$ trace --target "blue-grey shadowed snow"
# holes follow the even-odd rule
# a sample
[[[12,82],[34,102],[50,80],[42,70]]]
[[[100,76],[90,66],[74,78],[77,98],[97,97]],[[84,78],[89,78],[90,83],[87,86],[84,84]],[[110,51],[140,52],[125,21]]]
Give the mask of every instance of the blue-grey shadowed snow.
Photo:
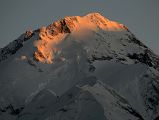
[[[47,25],[56,20],[65,16],[72,15],[84,15],[90,12],[98,12],[102,13],[106,17],[124,24],[128,26],[131,31],[141,40],[158,54],[159,54],[159,50],[158,46],[159,42],[158,40],[159,14],[158,15],[159,7],[158,8],[159,1],[157,0],[130,0],[99,0],[101,1],[93,0],[79,0],[81,1],[73,0],[26,0],[0,0],[0,28],[1,26],[0,33],[0,47],[4,46],[15,39],[21,34],[28,29],[35,29],[45,25]]]

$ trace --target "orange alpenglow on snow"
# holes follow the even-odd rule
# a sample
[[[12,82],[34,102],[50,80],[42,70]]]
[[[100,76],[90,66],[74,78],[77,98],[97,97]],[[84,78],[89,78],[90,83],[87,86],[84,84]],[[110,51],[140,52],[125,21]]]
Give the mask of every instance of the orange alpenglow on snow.
[[[48,30],[44,27],[40,29],[40,33],[39,35],[40,39],[36,41],[35,41],[34,45],[37,47],[37,51],[34,53],[34,57],[39,61],[43,63],[49,63],[49,64],[53,63],[54,56],[54,52],[55,54],[58,50],[59,49],[55,46],[59,43],[60,43],[65,36],[65,34],[59,33],[58,34],[58,35],[53,36],[48,33]]]
[[[34,54],[35,59],[43,63],[47,63],[49,64],[53,63],[54,58],[54,54],[58,52],[59,50],[60,49],[56,46],[61,43],[64,38],[69,34],[70,34],[76,37],[82,37],[83,35],[86,36],[89,32],[90,31],[95,31],[101,29],[107,31],[124,31],[128,30],[126,26],[123,25],[113,21],[111,21],[98,13],[91,13],[87,15],[82,17],[78,16],[65,17],[65,18],[55,22],[50,25],[46,27],[43,27],[40,29],[39,38],[40,39],[35,42],[35,47],[37,47],[37,51]]]

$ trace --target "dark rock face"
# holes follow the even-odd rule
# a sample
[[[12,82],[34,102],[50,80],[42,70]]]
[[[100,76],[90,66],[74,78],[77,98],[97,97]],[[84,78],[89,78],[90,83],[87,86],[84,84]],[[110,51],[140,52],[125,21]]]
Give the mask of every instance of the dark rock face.
[[[157,56],[158,55],[156,55],[151,51],[148,49],[147,49],[143,52],[145,53],[138,53],[140,54],[135,53],[126,55],[131,59],[133,59],[137,61],[138,62],[144,63],[145,64],[149,66],[150,67],[152,67],[158,70],[159,70],[159,60]]]
[[[104,57],[106,56],[98,57],[97,57],[93,55],[92,58],[91,62],[92,61],[99,60],[109,60],[114,59],[112,57],[108,56]]]
[[[19,39],[17,39],[10,43],[5,47],[1,49],[0,50],[0,63],[3,59],[4,60],[8,58],[8,56],[15,54],[19,49],[23,47],[23,42],[24,42],[30,39],[34,34],[34,32],[30,31],[26,31],[26,33],[22,34]]]
[[[63,19],[64,20],[60,21],[61,25],[61,33],[70,33],[71,32],[67,25],[65,20]]]
[[[142,84],[145,84],[146,82],[146,86],[143,85],[144,87],[142,95],[144,99],[144,103],[146,108],[146,111],[150,114],[154,114],[150,117],[152,117],[152,120],[158,120],[158,116],[159,104],[159,90],[158,92],[159,86],[158,88],[159,84],[157,79],[159,78],[153,78],[153,76],[151,75],[146,76],[148,75],[146,75],[142,82]]]
[[[149,66],[150,67],[154,66],[152,65],[152,61],[148,54],[146,53],[141,53],[139,54],[135,53],[131,54],[133,55],[129,54],[128,55],[129,58],[138,60],[138,61],[143,63]]]
[[[8,105],[7,107],[3,108],[0,107],[0,112],[4,113],[7,112],[12,115],[16,115],[15,116],[20,114],[20,113],[24,108],[24,106],[22,106],[18,108],[14,108],[14,106],[12,106],[12,104]]]
[[[53,23],[47,27],[48,31],[49,29],[52,35],[57,35],[59,33],[72,33],[70,32],[74,29],[75,25],[74,22],[78,22],[77,21],[76,17],[67,17],[65,18],[60,20]]]
[[[19,39],[18,39],[14,41],[7,46],[2,49],[1,48],[0,55],[0,61],[7,59],[8,56],[11,55],[15,54],[17,50],[19,50],[22,46],[23,48],[23,43],[22,45],[23,41]]]
[[[32,31],[26,31],[24,38],[24,42],[25,41],[31,38],[34,34],[34,32]]]
[[[137,44],[142,47],[147,48],[149,47],[146,46],[140,41],[134,36],[136,35],[130,34],[132,35],[127,35],[130,40],[136,44]]]
[[[159,116],[154,119],[155,120],[159,120]]]
[[[128,106],[127,107],[119,105],[122,107],[122,108],[131,114],[135,116],[140,120],[144,120],[142,116],[136,111],[132,108]]]

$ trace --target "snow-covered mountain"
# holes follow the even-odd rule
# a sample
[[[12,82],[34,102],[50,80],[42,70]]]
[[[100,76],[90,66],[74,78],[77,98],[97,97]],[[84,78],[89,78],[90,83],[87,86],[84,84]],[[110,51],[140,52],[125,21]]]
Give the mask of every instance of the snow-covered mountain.
[[[53,23],[48,26],[32,31],[28,31],[5,47],[0,50],[0,120],[159,120],[159,57],[153,53],[150,49],[141,42],[130,32],[126,26],[110,20],[97,13],[91,13],[82,17],[78,16],[66,17]]]

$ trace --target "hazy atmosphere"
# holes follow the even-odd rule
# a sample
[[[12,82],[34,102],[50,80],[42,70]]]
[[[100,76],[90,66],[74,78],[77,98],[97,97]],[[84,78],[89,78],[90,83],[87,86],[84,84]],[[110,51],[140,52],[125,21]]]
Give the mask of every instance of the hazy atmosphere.
[[[116,21],[125,25],[136,35],[136,37],[147,45],[159,55],[159,50],[158,46],[159,42],[158,38],[159,16],[158,12],[159,10],[159,0],[103,0],[99,1],[91,0],[78,0],[80,1],[74,0],[26,0],[0,0],[0,16],[1,14],[0,25],[1,26],[0,33],[1,37],[0,40],[0,47],[4,47],[7,44],[15,39],[28,29],[36,29],[42,26],[48,25],[54,21],[65,16],[79,15],[82,16],[88,13],[93,12],[99,12],[109,19]]]

